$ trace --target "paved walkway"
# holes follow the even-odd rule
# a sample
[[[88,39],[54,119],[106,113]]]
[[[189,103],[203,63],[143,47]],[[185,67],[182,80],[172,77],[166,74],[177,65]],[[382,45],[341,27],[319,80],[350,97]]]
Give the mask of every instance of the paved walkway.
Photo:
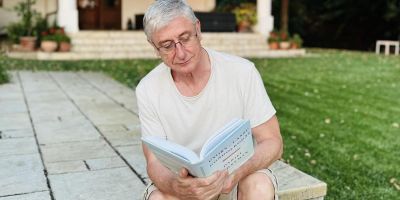
[[[148,179],[145,170],[145,163],[140,144],[139,124],[134,92],[108,77],[97,73],[49,72],[35,72],[21,71],[11,73],[13,82],[0,86],[0,200],[77,200],[81,199],[90,200],[134,200],[139,199]]]

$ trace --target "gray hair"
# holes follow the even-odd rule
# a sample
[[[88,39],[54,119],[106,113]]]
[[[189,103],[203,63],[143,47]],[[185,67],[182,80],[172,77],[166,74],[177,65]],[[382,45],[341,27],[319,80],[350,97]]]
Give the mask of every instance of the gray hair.
[[[181,16],[185,17],[193,22],[194,25],[197,19],[192,9],[185,0],[156,0],[153,4],[152,3],[145,13],[143,20],[144,31],[146,35],[149,42],[153,33],[158,29],[166,25],[174,19]]]

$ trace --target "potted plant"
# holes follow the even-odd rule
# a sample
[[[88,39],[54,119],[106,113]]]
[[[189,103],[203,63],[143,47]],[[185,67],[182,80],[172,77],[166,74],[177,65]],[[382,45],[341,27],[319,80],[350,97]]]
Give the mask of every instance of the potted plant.
[[[269,36],[268,38],[268,42],[269,48],[270,49],[274,50],[279,49],[279,44],[280,40],[279,35],[277,31],[272,31]]]
[[[56,36],[59,38],[57,38],[59,46],[59,51],[62,52],[66,52],[70,51],[71,47],[71,40],[69,36],[68,36],[64,33],[65,34],[60,34]]]
[[[14,8],[17,14],[21,19],[20,21],[12,24],[7,28],[8,33],[13,42],[19,42],[21,50],[28,51],[32,51],[35,49],[36,41],[36,34],[35,30],[36,26],[36,22],[40,20],[41,16],[38,12],[32,9],[32,5],[37,2],[34,0],[25,0],[18,3]]]
[[[56,51],[56,50],[58,46],[57,39],[56,35],[48,34],[47,32],[43,32],[45,33],[42,33],[41,42],[40,46],[43,51],[46,52],[52,52]]]
[[[278,34],[280,35],[280,40],[279,45],[280,49],[289,49],[291,44],[290,43],[289,38],[289,34],[286,32],[282,31]]]
[[[294,49],[301,48],[302,46],[303,41],[299,34],[294,34],[292,38],[291,39],[291,47]]]
[[[234,8],[232,12],[234,13],[239,32],[250,32],[252,31],[251,27],[257,22],[257,16],[256,7],[254,3],[241,3],[238,7]]]

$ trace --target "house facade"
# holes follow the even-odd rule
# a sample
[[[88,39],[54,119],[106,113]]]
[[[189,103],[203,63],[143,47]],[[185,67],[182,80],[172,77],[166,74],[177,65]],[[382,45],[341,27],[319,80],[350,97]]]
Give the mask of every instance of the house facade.
[[[75,33],[81,30],[125,30],[135,26],[135,16],[144,13],[147,8],[154,0],[37,0],[33,8],[40,12],[43,16],[47,15],[57,21],[58,25],[63,26],[68,33]],[[258,23],[255,27],[255,31],[263,35],[267,36],[273,28],[273,17],[271,14],[271,0],[257,0],[257,9]],[[11,9],[19,2],[24,0],[0,0],[0,28],[5,26],[11,22],[19,19]],[[214,10],[216,5],[216,0],[186,0],[193,7],[194,11],[203,12],[210,12]]]

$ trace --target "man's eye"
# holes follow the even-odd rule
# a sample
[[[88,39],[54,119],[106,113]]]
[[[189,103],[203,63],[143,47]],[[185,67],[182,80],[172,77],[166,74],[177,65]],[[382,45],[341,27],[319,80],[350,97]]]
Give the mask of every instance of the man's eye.
[[[167,44],[164,44],[160,47],[167,49],[171,49],[173,45],[172,43],[165,43]]]
[[[186,35],[188,36],[181,37],[180,40],[182,42],[188,42],[190,38],[190,36]]]

